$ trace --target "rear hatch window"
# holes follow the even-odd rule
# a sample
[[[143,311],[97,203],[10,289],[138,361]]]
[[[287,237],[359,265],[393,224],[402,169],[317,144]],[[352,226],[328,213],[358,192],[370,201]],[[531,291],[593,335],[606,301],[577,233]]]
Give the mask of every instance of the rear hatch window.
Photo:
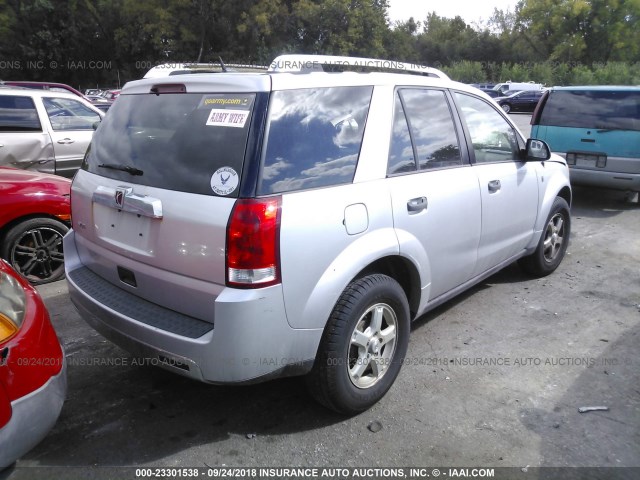
[[[206,195],[238,197],[238,184],[242,171],[255,94],[162,93],[158,94],[120,95],[98,129],[82,168],[107,178],[170,190]]]
[[[574,90],[576,91],[552,91],[544,106],[537,124],[545,126],[553,126],[609,130],[631,130],[640,131],[640,92],[624,91]]]

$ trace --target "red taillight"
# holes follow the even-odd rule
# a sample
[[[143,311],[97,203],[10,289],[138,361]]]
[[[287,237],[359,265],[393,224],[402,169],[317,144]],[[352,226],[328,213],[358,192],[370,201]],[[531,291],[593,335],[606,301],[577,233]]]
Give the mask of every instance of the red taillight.
[[[259,288],[277,284],[281,282],[280,271],[279,244],[281,197],[272,197],[265,199],[239,199],[234,206],[227,228],[226,247],[226,282],[228,286],[243,288]]]

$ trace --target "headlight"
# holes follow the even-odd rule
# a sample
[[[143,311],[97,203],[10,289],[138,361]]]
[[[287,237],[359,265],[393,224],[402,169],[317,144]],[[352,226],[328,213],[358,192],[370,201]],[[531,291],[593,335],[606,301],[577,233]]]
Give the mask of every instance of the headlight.
[[[23,321],[25,312],[26,297],[23,289],[17,279],[4,272],[0,272],[0,342],[7,340],[17,333]]]

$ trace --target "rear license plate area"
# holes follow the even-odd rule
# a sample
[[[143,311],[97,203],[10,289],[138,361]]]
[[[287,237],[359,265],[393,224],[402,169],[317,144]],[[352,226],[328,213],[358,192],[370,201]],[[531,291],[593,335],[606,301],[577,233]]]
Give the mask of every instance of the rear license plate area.
[[[111,244],[127,250],[132,250],[149,255],[152,253],[151,242],[151,224],[152,220],[148,217],[137,214],[115,209],[94,202],[93,207],[93,215],[96,235],[104,241]]]

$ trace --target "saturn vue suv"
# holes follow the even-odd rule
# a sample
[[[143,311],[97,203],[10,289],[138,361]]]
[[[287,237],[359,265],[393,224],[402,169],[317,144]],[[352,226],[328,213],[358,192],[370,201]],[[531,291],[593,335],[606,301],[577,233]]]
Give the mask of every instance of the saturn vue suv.
[[[64,238],[65,264],[71,299],[87,322],[111,341],[178,374],[216,384],[254,383],[281,376],[305,375],[312,395],[329,408],[347,414],[361,413],[383,397],[398,375],[408,346],[411,321],[517,260],[527,272],[540,277],[552,273],[561,262],[569,242],[571,192],[567,164],[540,140],[525,140],[501,109],[479,90],[453,81],[436,69],[383,60],[320,56],[281,56],[263,73],[208,73],[130,81],[97,130],[72,187],[72,230]]]

